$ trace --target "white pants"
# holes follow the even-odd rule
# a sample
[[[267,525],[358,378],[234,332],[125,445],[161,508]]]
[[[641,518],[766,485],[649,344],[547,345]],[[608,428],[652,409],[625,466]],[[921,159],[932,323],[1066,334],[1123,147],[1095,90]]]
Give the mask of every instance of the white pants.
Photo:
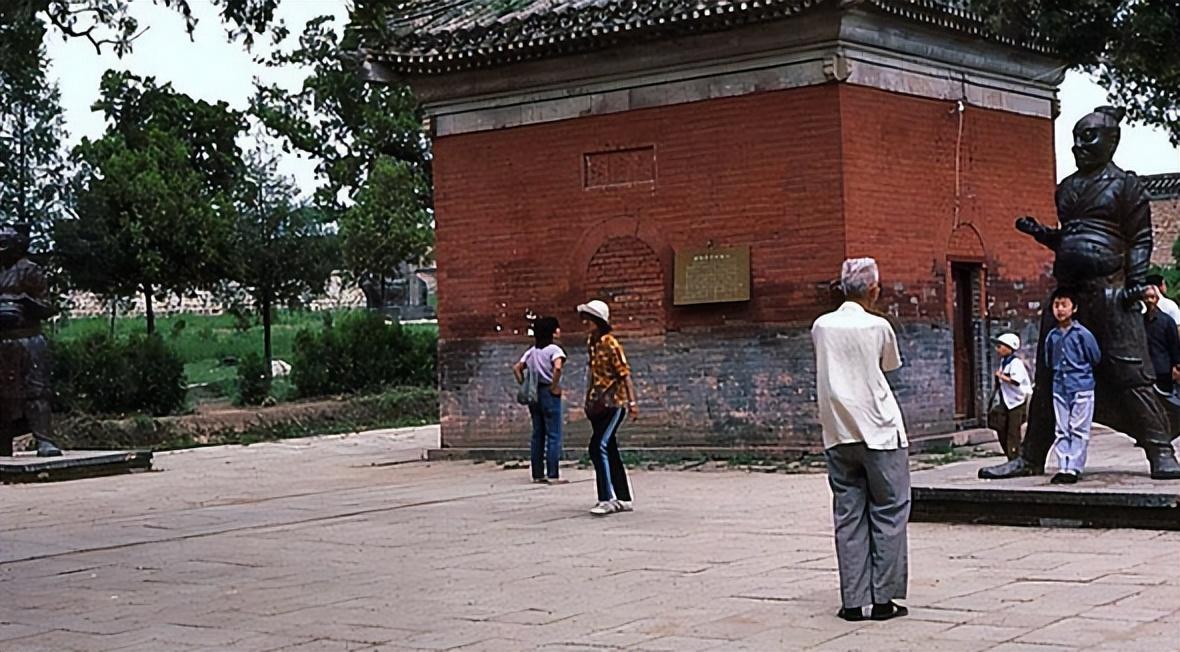
[[[1084,469],[1094,412],[1094,391],[1083,391],[1077,393],[1071,402],[1054,393],[1054,409],[1056,421],[1056,437],[1054,449],[1058,462],[1060,472],[1080,475]]]

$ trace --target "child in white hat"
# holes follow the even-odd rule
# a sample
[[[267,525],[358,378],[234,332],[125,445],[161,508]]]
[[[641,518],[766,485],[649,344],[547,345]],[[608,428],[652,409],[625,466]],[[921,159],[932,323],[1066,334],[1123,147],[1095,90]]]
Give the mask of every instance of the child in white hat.
[[[1010,461],[1018,457],[1021,443],[1021,427],[1027,415],[1027,402],[1032,393],[1032,385],[1028,371],[1023,361],[1016,354],[1021,345],[1019,337],[1014,333],[1004,333],[995,339],[996,351],[1000,359],[998,368],[994,375],[996,380],[990,402],[991,406],[988,415],[988,426],[996,432],[1003,451]]]

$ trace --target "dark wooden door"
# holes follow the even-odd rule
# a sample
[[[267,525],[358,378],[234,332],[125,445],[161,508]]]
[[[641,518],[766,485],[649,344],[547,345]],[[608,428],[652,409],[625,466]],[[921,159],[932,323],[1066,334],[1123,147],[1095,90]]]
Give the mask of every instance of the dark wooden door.
[[[952,321],[955,389],[955,411],[957,419],[973,419],[977,417],[978,369],[977,353],[979,349],[975,334],[975,323],[979,315],[980,295],[982,279],[982,265],[970,263],[952,263],[951,268],[953,300]]]

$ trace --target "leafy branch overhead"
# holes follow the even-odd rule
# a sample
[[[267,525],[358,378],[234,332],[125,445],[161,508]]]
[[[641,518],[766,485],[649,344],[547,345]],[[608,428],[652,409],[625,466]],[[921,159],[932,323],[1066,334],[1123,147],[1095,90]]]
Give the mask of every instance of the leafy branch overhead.
[[[276,53],[261,60],[267,65],[278,67],[299,66],[311,72],[297,92],[291,93],[277,85],[258,85],[251,111],[271,132],[280,138],[286,151],[295,151],[317,160],[317,172],[326,180],[317,193],[317,202],[326,209],[337,211],[356,197],[377,162],[383,158],[402,161],[418,169],[429,179],[430,169],[429,146],[422,132],[420,115],[415,98],[407,87],[367,83],[363,76],[350,31],[339,37],[328,15],[308,22],[294,50]],[[428,193],[423,198],[425,208],[431,204]]]
[[[1167,130],[1173,144],[1180,145],[1180,3],[1173,0],[967,0],[971,9],[983,16],[991,16],[994,28],[1004,35],[1025,37],[1038,36],[1049,43],[1070,67],[1093,73],[1109,92],[1111,101],[1126,108],[1129,118]]]
[[[131,51],[134,40],[144,30],[129,11],[133,0],[4,0],[0,5],[0,20],[6,22],[44,16],[50,27],[64,38],[80,38],[90,42],[98,54],[108,47],[117,55],[122,56]],[[281,24],[275,22],[275,11],[281,0],[152,0],[153,3],[176,11],[185,21],[186,30],[191,38],[198,21],[192,10],[192,3],[199,2],[210,4],[216,7],[230,39],[243,41],[248,47],[252,45],[256,36],[271,30],[276,41],[286,36],[286,31]]]

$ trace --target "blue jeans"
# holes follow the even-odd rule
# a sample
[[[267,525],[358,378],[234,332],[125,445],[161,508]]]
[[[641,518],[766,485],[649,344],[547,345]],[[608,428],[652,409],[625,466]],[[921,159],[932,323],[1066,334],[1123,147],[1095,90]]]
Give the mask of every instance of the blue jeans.
[[[625,408],[611,407],[602,414],[590,419],[593,431],[588,451],[596,472],[596,482],[599,501],[608,501],[614,499],[631,502],[632,498],[625,468],[618,449],[617,432],[627,414]]]
[[[551,393],[549,384],[541,383],[538,387],[538,404],[529,406],[533,427],[531,441],[531,470],[533,479],[540,479],[546,476],[550,479],[557,479],[559,475],[559,465],[562,455],[563,419],[562,398]]]

